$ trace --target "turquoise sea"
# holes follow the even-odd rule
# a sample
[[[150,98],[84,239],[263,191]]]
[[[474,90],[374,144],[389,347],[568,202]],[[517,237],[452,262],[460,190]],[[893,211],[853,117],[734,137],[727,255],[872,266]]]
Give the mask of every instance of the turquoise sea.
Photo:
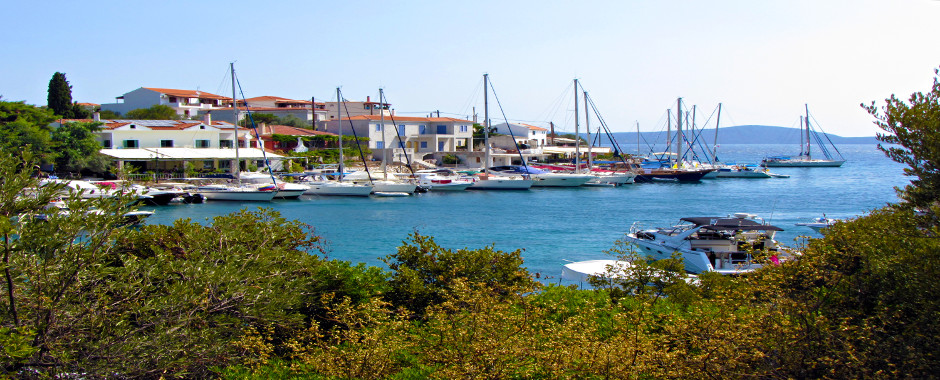
[[[898,201],[894,187],[910,183],[903,173],[903,166],[888,159],[873,145],[839,145],[846,162],[842,168],[773,168],[772,173],[789,174],[791,178],[704,180],[697,184],[659,183],[637,184],[614,188],[534,188],[528,191],[470,191],[451,193],[429,193],[400,198],[303,197],[299,200],[285,200],[268,203],[243,203],[212,202],[196,205],[175,205],[152,208],[156,213],[147,223],[168,224],[181,217],[198,221],[246,208],[269,207],[280,212],[283,216],[309,224],[326,240],[329,258],[385,267],[380,258],[393,253],[413,231],[432,236],[441,246],[449,248],[478,248],[490,245],[502,250],[522,249],[526,267],[545,281],[556,281],[564,264],[571,261],[610,258],[604,253],[636,223],[648,228],[675,224],[681,217],[704,216],[723,216],[738,212],[757,214],[772,224],[785,229],[776,236],[785,245],[797,246],[803,236],[818,236],[808,228],[793,225],[824,215],[831,218],[851,218]],[[798,146],[788,145],[722,145],[718,155],[724,162],[755,163],[765,156],[798,154]]]

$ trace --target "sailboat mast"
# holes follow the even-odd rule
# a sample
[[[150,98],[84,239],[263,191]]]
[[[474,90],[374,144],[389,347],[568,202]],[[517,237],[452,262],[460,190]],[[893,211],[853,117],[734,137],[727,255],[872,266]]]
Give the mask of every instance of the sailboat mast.
[[[590,132],[589,119],[588,99],[588,95],[587,91],[583,91],[584,98],[585,124],[586,128],[588,145],[587,146],[588,151],[587,164],[587,171],[590,173],[592,166],[593,166],[592,151],[593,140]]]
[[[715,132],[713,148],[712,162],[717,164],[718,135],[718,131],[720,123],[720,118],[722,105],[723,104],[719,103],[718,108],[716,125]]]
[[[337,95],[337,121],[339,122],[338,135],[339,156],[339,160],[338,171],[339,169],[338,178],[341,182],[343,178],[344,168],[343,139],[343,125],[341,117],[341,109],[343,105],[340,89],[338,86],[336,91]]]
[[[488,74],[484,74],[484,138],[485,150],[484,169],[484,173],[490,165],[490,148],[488,140],[489,130],[488,101]]]
[[[575,123],[575,151],[576,155],[575,162],[575,172],[580,174],[580,146],[579,125],[578,102],[578,80],[574,78],[574,91],[575,107],[574,111],[575,113],[574,117]]]
[[[811,152],[810,126],[809,113],[808,108],[808,104],[805,104],[806,116],[805,115],[806,135],[806,153],[807,159],[811,159],[811,155],[810,150]]]
[[[681,157],[682,130],[682,114],[681,97],[677,99],[677,121],[676,134],[677,138],[676,145],[676,168],[678,168]]]
[[[382,143],[382,157],[381,166],[384,178],[384,180],[388,180],[387,173],[387,162],[386,158],[387,156],[387,152],[385,138],[385,134],[384,109],[384,90],[380,88],[379,93],[380,121],[381,119],[380,126],[381,131],[380,136],[380,140]]]
[[[234,122],[233,127],[233,133],[234,135],[233,140],[235,151],[235,164],[232,172],[236,180],[240,180],[240,165],[238,129],[237,125],[239,120],[239,115],[237,105],[236,88],[236,84],[234,66],[234,62],[231,62],[230,65],[232,85],[233,101]]]
[[[640,129],[638,121],[636,122],[637,134],[637,154],[639,157],[640,153]]]

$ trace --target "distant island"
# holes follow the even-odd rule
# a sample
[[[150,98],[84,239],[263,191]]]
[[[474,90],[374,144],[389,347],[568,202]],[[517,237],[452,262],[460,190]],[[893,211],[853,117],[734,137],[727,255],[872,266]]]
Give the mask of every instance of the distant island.
[[[742,126],[725,127],[719,128],[718,144],[791,144],[798,145],[800,140],[800,129],[784,127],[759,125],[740,125]],[[827,133],[833,144],[877,144],[878,140],[874,136],[868,137],[843,137]],[[633,145],[637,144],[637,132],[614,132],[613,136],[621,146]],[[659,132],[641,132],[641,144],[650,143],[662,143],[666,138],[666,131]],[[695,131],[704,142],[710,145],[714,143],[714,128]],[[605,136],[602,136],[601,145],[610,145]]]

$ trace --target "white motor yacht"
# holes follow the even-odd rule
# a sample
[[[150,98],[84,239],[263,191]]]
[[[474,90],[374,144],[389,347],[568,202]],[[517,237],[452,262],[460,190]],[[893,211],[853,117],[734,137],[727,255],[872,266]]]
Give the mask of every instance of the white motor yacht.
[[[273,188],[262,188],[250,185],[242,185],[212,184],[208,185],[200,186],[196,189],[208,200],[213,201],[272,201],[278,192]]]
[[[742,274],[760,268],[763,264],[754,260],[753,253],[764,251],[770,256],[768,261],[778,263],[791,257],[790,252],[773,239],[775,233],[783,229],[766,223],[754,215],[743,213],[738,213],[725,217],[692,217],[682,218],[680,224],[672,227],[643,230],[638,230],[635,225],[625,238],[638,248],[640,253],[657,260],[671,258],[675,252],[683,260],[686,271],[696,274],[711,271],[723,274]]]
[[[474,182],[461,176],[455,172],[449,169],[432,169],[430,170],[420,170],[415,173],[418,181],[418,185],[426,188],[431,191],[463,191],[470,187]]]

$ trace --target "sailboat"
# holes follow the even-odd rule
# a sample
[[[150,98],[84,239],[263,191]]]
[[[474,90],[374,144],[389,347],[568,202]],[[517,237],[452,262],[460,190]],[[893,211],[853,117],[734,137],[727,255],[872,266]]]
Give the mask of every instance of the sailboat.
[[[337,106],[337,120],[339,124],[338,142],[339,150],[339,162],[337,176],[337,180],[331,180],[322,175],[318,175],[302,179],[301,182],[311,188],[304,193],[309,194],[325,196],[369,196],[373,190],[373,185],[357,184],[350,182],[344,182],[344,164],[342,118],[341,115],[342,106]],[[337,88],[337,100],[338,104],[343,104],[342,96],[339,88]]]
[[[585,124],[589,142],[588,147],[588,154],[587,173],[590,177],[584,186],[616,186],[634,183],[636,174],[631,171],[617,171],[594,169],[592,149],[593,141],[590,130],[590,120],[589,103],[593,105],[593,101],[588,97],[588,91],[583,91],[584,98]],[[578,106],[577,91],[579,87],[579,83],[576,78],[574,82],[575,96],[575,135],[580,136],[578,132]],[[599,136],[601,127],[607,128],[596,108],[594,108],[595,113],[598,117],[599,121],[598,131],[595,136]],[[608,134],[610,141],[614,147],[616,157],[621,157],[621,161],[625,163],[618,151],[617,145],[612,136]],[[576,160],[580,160],[579,146],[579,142],[576,146]],[[576,166],[576,171],[581,171],[579,162]]]
[[[488,93],[489,89],[488,80],[488,74],[484,74],[484,143],[485,147],[484,172],[476,175],[473,184],[467,189],[498,190],[529,190],[535,181],[525,176],[511,175],[496,175],[488,169],[491,163],[491,148],[488,141],[490,125],[488,110]]]
[[[801,154],[795,158],[779,156],[777,157],[768,157],[761,162],[761,166],[768,167],[841,167],[845,161],[841,154],[824,132],[823,135],[838,155],[840,159],[835,159],[826,147],[816,131],[811,127],[808,105],[806,105],[806,116],[801,118]],[[818,141],[820,150],[826,159],[813,158],[811,152],[811,140],[814,138]],[[805,123],[805,135],[803,132],[803,127]],[[802,147],[805,146],[805,151]]]
[[[672,168],[653,168],[643,169],[643,172],[637,175],[635,179],[636,182],[650,182],[658,180],[668,180],[682,182],[698,182],[707,174],[716,169],[706,169],[686,168],[684,160],[686,151],[683,149],[684,137],[682,127],[682,98],[677,98],[677,117],[676,138],[675,153],[666,155],[673,155],[676,157]],[[667,146],[672,142],[667,138]]]
[[[277,186],[271,186],[260,187],[256,186],[242,185],[240,179],[240,166],[238,128],[238,115],[235,72],[234,67],[234,63],[230,64],[232,83],[232,90],[233,94],[232,103],[235,123],[233,125],[233,138],[235,153],[235,161],[233,167],[233,174],[238,184],[234,185],[224,184],[217,184],[200,186],[197,191],[208,200],[239,201],[271,201],[277,194]]]
[[[387,164],[387,150],[383,148],[380,173],[376,173],[366,170],[353,172],[344,177],[354,183],[361,184],[370,183],[373,187],[373,193],[378,196],[394,196],[409,195],[416,192],[418,185],[413,182],[403,181],[396,178],[389,178]],[[385,107],[382,106],[380,117],[381,132],[380,139],[384,148],[386,131],[385,118]],[[379,104],[384,105],[387,102],[384,97],[384,90],[379,88]]]

